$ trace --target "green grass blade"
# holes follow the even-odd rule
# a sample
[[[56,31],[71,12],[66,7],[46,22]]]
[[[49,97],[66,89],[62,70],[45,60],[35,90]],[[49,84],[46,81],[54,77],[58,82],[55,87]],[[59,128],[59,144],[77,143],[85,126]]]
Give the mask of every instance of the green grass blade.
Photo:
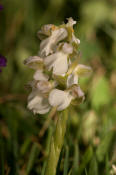
[[[63,175],[67,175],[68,174],[68,170],[69,156],[69,150],[68,146],[66,146],[65,153],[64,167],[64,170]]]
[[[73,164],[72,175],[76,175],[78,170],[79,162],[79,154],[78,145],[76,143],[74,146],[74,153]]]
[[[29,174],[33,167],[35,161],[39,153],[39,149],[37,143],[34,143],[32,147],[31,152],[29,158],[29,160],[27,164],[27,168],[26,171],[27,175]]]
[[[79,169],[78,174],[79,175],[85,170],[86,166],[90,161],[93,155],[93,151],[92,147],[89,147],[86,151],[83,157],[82,162]],[[76,174],[75,173],[75,175],[76,175]]]

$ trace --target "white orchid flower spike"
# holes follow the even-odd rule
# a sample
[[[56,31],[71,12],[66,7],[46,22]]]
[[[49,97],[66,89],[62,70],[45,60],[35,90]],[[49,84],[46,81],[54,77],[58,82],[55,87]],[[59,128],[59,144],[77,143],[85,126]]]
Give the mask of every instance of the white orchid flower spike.
[[[40,44],[40,48],[38,56],[32,56],[25,60],[24,64],[31,68],[35,70],[33,77],[33,79],[29,84],[32,90],[28,98],[28,106],[27,104],[28,109],[32,110],[34,114],[45,114],[55,107],[56,111],[61,111],[70,106],[70,104],[77,105],[84,100],[84,94],[79,85],[78,78],[87,74],[91,71],[91,68],[87,66],[78,63],[78,45],[80,44],[80,40],[75,36],[74,32],[73,27],[76,23],[72,18],[68,18],[68,22],[59,26],[56,26],[52,24],[48,24],[41,27],[37,34],[39,39],[41,40]]]

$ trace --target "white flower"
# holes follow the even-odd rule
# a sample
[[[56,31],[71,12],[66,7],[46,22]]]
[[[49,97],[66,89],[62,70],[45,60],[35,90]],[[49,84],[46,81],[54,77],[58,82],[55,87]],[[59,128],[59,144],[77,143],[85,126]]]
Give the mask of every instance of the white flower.
[[[57,107],[58,112],[59,111],[62,111],[63,110],[69,106],[71,101],[73,98],[74,97],[70,95],[69,92],[63,91],[58,89],[54,89],[50,92],[49,97],[49,102],[51,106],[56,107]]]
[[[49,104],[53,107],[57,107],[58,112],[59,111],[62,111],[63,110],[69,106],[72,100],[76,100],[77,98],[77,102],[79,100],[83,101],[84,99],[84,94],[80,87],[78,86],[72,86],[69,90],[65,90],[65,91],[57,89],[50,90],[52,91],[50,92],[48,100],[49,100]]]
[[[84,76],[88,75],[91,71],[91,67],[80,64],[76,64],[78,65],[74,65],[76,66],[69,69],[73,69],[72,70],[68,77],[67,78],[67,87],[70,87],[74,84],[78,84],[78,77],[80,76]]]
[[[39,69],[43,67],[43,59],[38,56],[30,56],[30,57],[25,60],[24,59],[24,64],[28,66],[33,69]]]
[[[42,94],[37,90],[33,91],[32,91],[28,98],[28,106],[27,107],[31,110],[32,110],[34,114],[44,114],[48,112],[49,112],[49,111],[51,107],[48,102],[48,101],[47,97],[44,97],[43,94]]]
[[[67,72],[68,68],[68,66],[67,55],[65,53],[61,52],[56,52],[58,53],[55,53],[49,56],[44,59],[44,62],[48,70],[51,70],[53,67],[53,74],[60,75],[61,75]]]
[[[57,28],[59,29],[53,30],[51,31],[51,35],[47,38],[41,41],[40,46],[40,51],[39,53],[42,57],[47,56],[55,51],[53,50],[55,49],[58,42],[61,41],[67,37],[67,30],[63,28]]]
[[[70,55],[73,51],[73,49],[71,45],[67,43],[63,43],[61,47],[62,47],[60,51],[58,51],[55,53],[49,56],[48,56],[44,59],[44,63],[48,69],[49,70],[53,69],[53,74],[58,75],[62,75],[66,73],[68,69],[68,60],[67,60],[69,53]]]

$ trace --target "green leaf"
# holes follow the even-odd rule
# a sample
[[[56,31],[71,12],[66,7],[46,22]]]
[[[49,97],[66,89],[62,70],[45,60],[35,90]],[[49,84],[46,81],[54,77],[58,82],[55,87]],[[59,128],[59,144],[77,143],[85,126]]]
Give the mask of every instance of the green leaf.
[[[82,162],[79,169],[78,174],[78,175],[82,175],[80,174],[85,170],[86,166],[90,161],[93,155],[93,151],[92,147],[89,147],[86,151],[83,157]],[[75,173],[75,175],[76,175],[76,174]]]
[[[91,160],[89,169],[89,173],[87,174],[92,175],[98,175],[98,166],[97,161],[95,155],[93,155],[93,158]]]

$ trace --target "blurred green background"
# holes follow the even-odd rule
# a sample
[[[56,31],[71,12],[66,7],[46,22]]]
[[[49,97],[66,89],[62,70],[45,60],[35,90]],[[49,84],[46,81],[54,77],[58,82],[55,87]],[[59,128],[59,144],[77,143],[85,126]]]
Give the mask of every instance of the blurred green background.
[[[0,13],[0,53],[7,58],[7,66],[0,74],[0,175],[44,175],[46,161],[50,139],[54,129],[55,121],[53,120],[49,122],[49,126],[41,138],[39,134],[47,119],[47,115],[42,116],[38,115],[34,116],[26,107],[29,92],[24,86],[32,79],[33,71],[23,65],[23,60],[32,55],[37,55],[39,47],[39,41],[37,38],[37,31],[40,29],[41,25],[50,23],[58,25],[65,21],[67,17],[73,17],[73,19],[77,21],[77,25],[74,27],[76,35],[81,41],[80,48],[81,56],[80,63],[92,66],[93,72],[90,77],[80,79],[80,84],[86,95],[86,99],[84,103],[79,106],[70,109],[69,117],[66,135],[64,144],[57,169],[57,175],[114,175],[112,165],[116,165],[116,80],[116,0],[40,0],[26,0],[22,1],[18,0],[5,0],[0,2],[5,7]]]

